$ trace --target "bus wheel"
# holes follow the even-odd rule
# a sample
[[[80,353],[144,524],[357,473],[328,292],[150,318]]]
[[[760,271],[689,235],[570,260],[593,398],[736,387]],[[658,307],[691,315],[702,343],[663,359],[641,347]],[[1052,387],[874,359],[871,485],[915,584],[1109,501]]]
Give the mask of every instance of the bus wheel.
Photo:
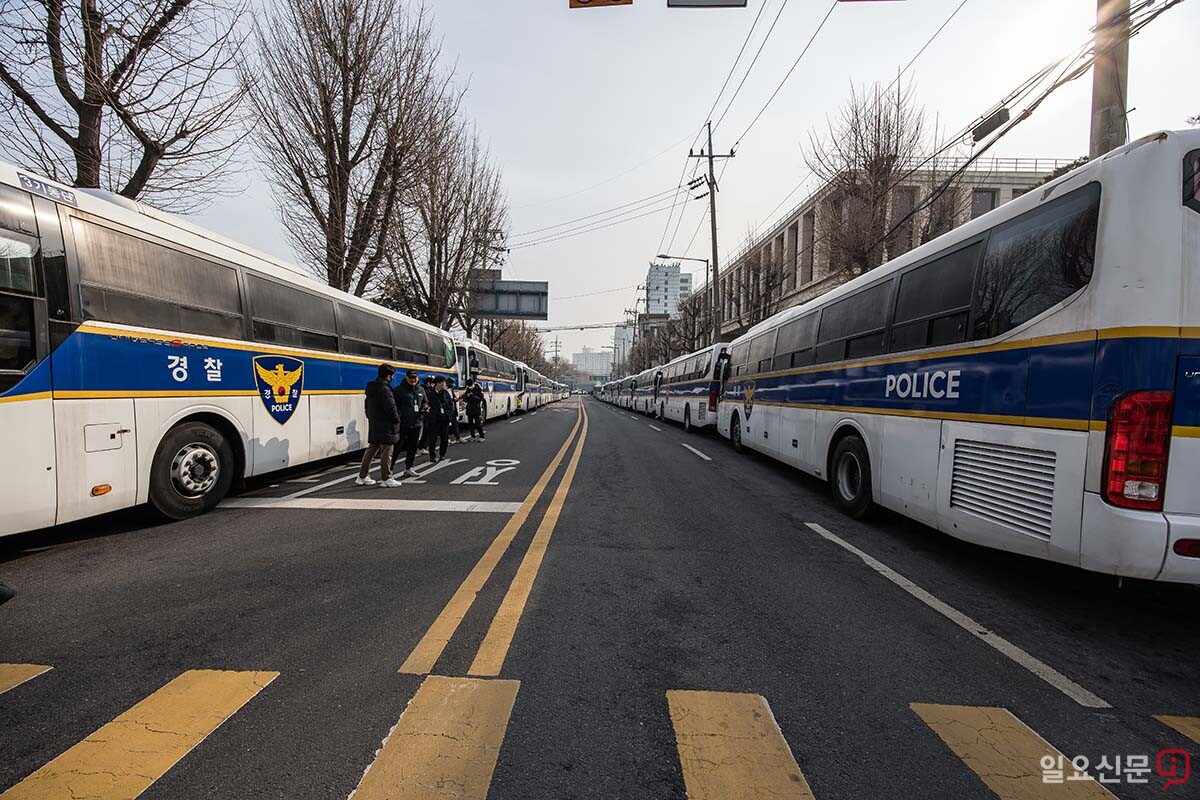
[[[741,453],[747,452],[747,449],[743,443],[740,420],[736,412],[731,418],[731,423],[730,433],[733,446],[736,452]]]
[[[858,436],[850,435],[838,442],[831,459],[830,482],[835,502],[841,511],[852,518],[858,519],[864,516],[872,506],[871,472],[868,454],[865,444]]]
[[[204,423],[190,422],[174,427],[161,441],[153,460],[150,474],[149,497],[152,504],[167,517],[178,520],[195,516],[213,509],[226,495],[234,478],[234,453],[231,445],[219,431]]]
[[[690,417],[690,405],[685,406],[685,410],[683,422],[684,431],[689,434],[694,432]]]

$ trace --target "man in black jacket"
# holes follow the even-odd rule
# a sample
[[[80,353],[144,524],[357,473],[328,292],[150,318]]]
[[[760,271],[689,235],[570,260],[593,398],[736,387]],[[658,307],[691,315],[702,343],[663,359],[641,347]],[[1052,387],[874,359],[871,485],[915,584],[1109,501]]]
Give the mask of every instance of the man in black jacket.
[[[406,373],[405,378],[393,391],[400,416],[400,436],[401,446],[397,446],[393,459],[393,465],[398,460],[402,448],[405,455],[405,467],[402,474],[406,477],[417,477],[417,473],[413,469],[418,448],[421,441],[423,414],[430,407],[424,388],[420,385],[418,372],[410,368]]]
[[[368,447],[363,457],[356,485],[375,485],[376,481],[369,476],[372,461],[379,456],[382,486],[392,488],[400,486],[400,482],[391,478],[391,452],[399,437],[400,418],[390,384],[395,372],[394,367],[385,363],[378,366],[377,379],[368,383],[365,390],[365,409],[368,422]]]
[[[482,441],[486,438],[483,431],[482,418],[483,408],[485,401],[485,395],[478,381],[471,378],[459,401],[464,403],[468,420],[470,434],[467,441]]]
[[[448,439],[451,416],[457,413],[456,405],[453,395],[446,388],[446,379],[440,376],[435,379],[434,390],[429,396],[430,409],[428,419],[431,429],[429,440],[430,463],[436,463],[445,457],[448,445]]]

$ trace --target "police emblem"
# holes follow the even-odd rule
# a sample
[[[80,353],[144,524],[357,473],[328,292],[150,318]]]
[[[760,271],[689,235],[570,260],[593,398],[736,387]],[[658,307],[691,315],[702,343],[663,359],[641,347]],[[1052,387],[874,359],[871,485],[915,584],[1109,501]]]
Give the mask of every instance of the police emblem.
[[[746,418],[749,419],[751,415],[753,407],[753,398],[756,387],[755,381],[748,381],[744,387],[744,395],[743,408]]]
[[[281,425],[286,423],[295,412],[303,391],[303,362],[298,359],[283,356],[267,355],[253,358],[255,377],[259,396],[271,417]]]

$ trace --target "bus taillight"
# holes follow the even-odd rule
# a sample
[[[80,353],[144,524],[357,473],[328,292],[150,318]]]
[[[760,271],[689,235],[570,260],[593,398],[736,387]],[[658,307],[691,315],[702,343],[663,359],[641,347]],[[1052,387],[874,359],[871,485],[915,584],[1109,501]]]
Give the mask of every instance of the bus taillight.
[[[717,412],[718,394],[718,389],[715,387],[711,387],[708,396],[708,412]]]
[[[1166,476],[1167,460],[1171,437],[1173,391],[1136,391],[1121,396],[1115,400],[1110,410],[1107,428],[1103,483],[1106,500],[1117,507],[1158,511],[1162,509]]]

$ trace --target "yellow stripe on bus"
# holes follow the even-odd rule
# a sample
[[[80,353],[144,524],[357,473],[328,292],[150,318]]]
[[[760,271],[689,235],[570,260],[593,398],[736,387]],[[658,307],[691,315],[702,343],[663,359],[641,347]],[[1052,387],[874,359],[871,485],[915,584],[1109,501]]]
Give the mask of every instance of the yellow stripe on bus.
[[[16,395],[4,397],[0,397],[0,404],[7,403],[52,399],[52,392],[47,391],[34,393]]]

